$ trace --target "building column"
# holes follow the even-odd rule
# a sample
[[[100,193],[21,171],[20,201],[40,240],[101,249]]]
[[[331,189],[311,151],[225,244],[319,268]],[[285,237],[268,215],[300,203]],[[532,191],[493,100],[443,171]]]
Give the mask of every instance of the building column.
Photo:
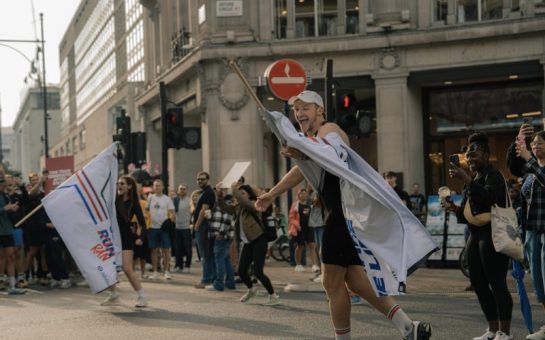
[[[417,182],[424,186],[424,169],[423,124],[420,89],[408,87],[408,72],[383,73],[379,72],[373,76],[375,81],[376,99],[378,170],[381,174],[387,171],[403,172],[404,189],[409,190],[413,182]]]

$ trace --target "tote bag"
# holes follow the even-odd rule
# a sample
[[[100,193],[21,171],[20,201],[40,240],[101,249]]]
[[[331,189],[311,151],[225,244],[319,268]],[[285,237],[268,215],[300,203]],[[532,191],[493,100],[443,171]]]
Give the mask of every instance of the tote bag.
[[[506,207],[504,208],[500,207],[496,204],[491,207],[491,225],[492,239],[495,250],[521,262],[524,261],[523,246],[518,227],[517,217],[510,198],[508,194],[507,184],[505,182],[506,190]]]

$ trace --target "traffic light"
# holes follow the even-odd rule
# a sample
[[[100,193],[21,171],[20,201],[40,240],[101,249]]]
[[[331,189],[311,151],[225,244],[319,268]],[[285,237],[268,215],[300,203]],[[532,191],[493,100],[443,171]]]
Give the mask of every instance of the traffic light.
[[[179,107],[168,108],[165,116],[166,138],[166,147],[179,149],[184,146],[183,119],[183,109]]]
[[[339,90],[336,94],[337,99],[336,108],[336,122],[349,136],[358,137],[364,137],[369,135],[373,127],[372,112],[364,108],[368,106],[365,101],[358,102],[354,90]]]
[[[183,137],[184,143],[183,147],[189,149],[195,150],[200,148],[201,146],[201,128],[199,127],[187,127],[183,129]]]
[[[125,111],[123,110],[120,116],[116,118],[116,133],[112,136],[114,142],[120,142],[123,148],[124,153],[123,154],[123,164],[129,164],[131,160],[132,149],[131,136],[131,128],[130,117],[125,115]]]
[[[135,164],[138,167],[146,163],[146,132],[135,132],[131,134],[131,142],[132,144],[131,163]]]
[[[336,121],[339,126],[349,135],[357,135],[356,103],[356,98],[353,90],[339,90],[336,94],[337,101],[336,102]]]

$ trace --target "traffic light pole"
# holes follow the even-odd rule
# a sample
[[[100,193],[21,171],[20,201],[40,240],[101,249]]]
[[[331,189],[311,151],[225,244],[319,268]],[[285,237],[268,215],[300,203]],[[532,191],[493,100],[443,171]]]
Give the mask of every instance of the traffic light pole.
[[[164,185],[164,193],[167,194],[168,192],[168,185],[169,181],[168,170],[168,157],[167,136],[166,132],[167,128],[166,124],[167,102],[166,87],[164,82],[159,82],[159,101],[161,113],[161,157],[162,167],[161,174]]]
[[[337,112],[333,113],[333,59],[327,59],[326,67],[325,86],[324,90],[326,103],[325,102],[326,116],[326,120],[332,122],[336,122],[336,116]]]

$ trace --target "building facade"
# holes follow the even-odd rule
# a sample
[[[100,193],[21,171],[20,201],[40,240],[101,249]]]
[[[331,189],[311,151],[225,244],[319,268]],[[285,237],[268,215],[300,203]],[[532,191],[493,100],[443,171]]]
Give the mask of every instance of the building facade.
[[[74,155],[75,169],[80,169],[112,142],[112,135],[116,133],[116,119],[124,109],[132,119],[132,131],[142,130],[142,120],[134,106],[134,98],[143,84],[144,74],[144,57],[142,7],[138,0],[82,0],[59,46],[61,103],[61,126],[62,136],[60,141],[51,147],[51,157]]]
[[[235,161],[252,161],[246,177],[250,182],[267,188],[287,170],[283,159],[278,157],[278,145],[258,116],[257,107],[228,66],[228,60],[235,60],[268,109],[284,110],[284,103],[274,98],[265,87],[264,72],[271,63],[282,58],[295,59],[304,65],[310,83],[308,88],[324,94],[327,59],[333,60],[333,85],[336,98],[330,116],[354,115],[350,121],[358,125],[351,139],[352,147],[380,172],[396,171],[407,189],[414,181],[423,184],[428,193],[436,192],[438,187],[446,184],[459,191],[458,183],[449,181],[446,175],[448,154],[458,153],[472,130],[484,130],[489,134],[492,147],[492,161],[508,174],[505,164],[505,150],[517,133],[523,117],[530,117],[536,126],[542,126],[545,49],[545,1],[455,0],[272,0],[268,1],[224,0],[140,0],[145,7],[144,28],[146,58],[144,91],[137,96],[137,106],[146,120],[148,139],[148,157],[154,162],[160,162],[160,128],[159,81],[166,84],[169,102],[184,107],[185,125],[201,127],[202,151],[169,150],[170,186],[182,181],[192,183],[197,170],[204,169],[211,173],[213,180],[220,180]],[[343,112],[339,102],[341,95],[353,100],[351,112]]]
[[[25,93],[15,120],[12,127],[14,135],[12,139],[11,153],[14,155],[11,158],[11,169],[21,172],[23,180],[31,172],[40,172],[43,168],[45,156],[44,147],[44,110],[43,91],[41,86],[35,87],[28,87]],[[60,98],[59,87],[48,84],[47,89],[48,136],[49,145],[56,144],[60,136]]]

